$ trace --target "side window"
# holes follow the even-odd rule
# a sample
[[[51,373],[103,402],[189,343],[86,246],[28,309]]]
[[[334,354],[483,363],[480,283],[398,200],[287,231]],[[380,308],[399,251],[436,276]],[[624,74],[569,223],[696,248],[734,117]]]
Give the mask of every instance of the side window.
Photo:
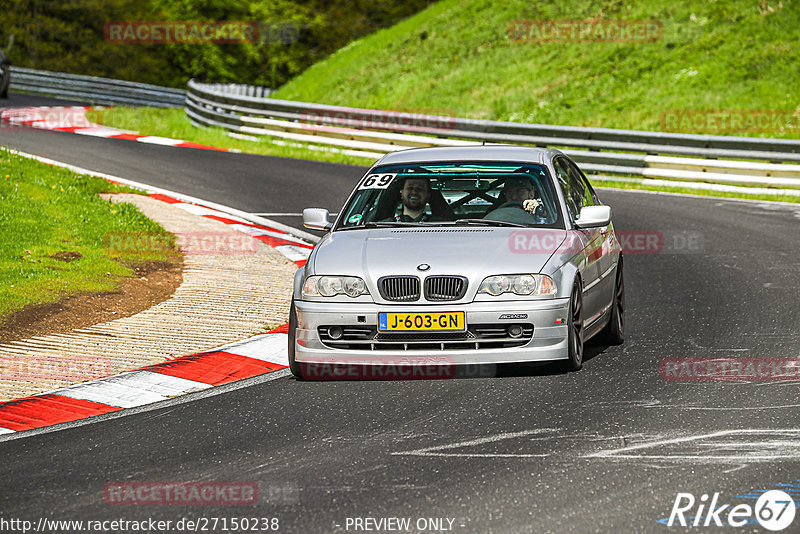
[[[584,189],[583,198],[583,206],[592,206],[600,204],[593,190],[583,174],[572,161],[567,161],[571,173]]]
[[[558,179],[563,190],[567,207],[572,219],[576,220],[579,216],[580,211],[584,204],[585,188],[580,178],[580,175],[576,175],[574,170],[571,170],[567,161],[563,158],[557,158],[554,163]]]

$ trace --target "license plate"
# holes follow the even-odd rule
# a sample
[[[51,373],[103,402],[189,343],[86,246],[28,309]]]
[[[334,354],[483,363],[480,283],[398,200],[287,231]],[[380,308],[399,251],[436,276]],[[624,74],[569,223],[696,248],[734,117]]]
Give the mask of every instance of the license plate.
[[[433,312],[429,313],[389,312],[379,312],[378,317],[378,331],[429,331],[433,330],[442,331],[466,331],[465,311],[457,312]]]

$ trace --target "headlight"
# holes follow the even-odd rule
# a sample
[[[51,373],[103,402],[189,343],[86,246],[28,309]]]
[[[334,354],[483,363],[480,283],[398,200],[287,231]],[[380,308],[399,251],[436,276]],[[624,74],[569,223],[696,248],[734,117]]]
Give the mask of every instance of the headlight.
[[[537,274],[524,274],[520,275],[505,275],[491,276],[484,279],[480,286],[478,293],[485,293],[494,296],[498,296],[504,293],[512,293],[518,295],[542,296],[555,295],[557,291],[556,285],[549,276]]]
[[[354,298],[363,295],[369,295],[365,282],[360,277],[344,276],[311,276],[305,280],[302,292],[304,296],[316,296],[331,297],[342,294]]]

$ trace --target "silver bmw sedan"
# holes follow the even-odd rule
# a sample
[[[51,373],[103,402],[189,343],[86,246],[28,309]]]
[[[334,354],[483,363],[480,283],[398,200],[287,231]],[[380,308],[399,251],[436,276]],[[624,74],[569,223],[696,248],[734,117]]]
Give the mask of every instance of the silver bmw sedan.
[[[603,205],[579,167],[559,150],[509,146],[474,146],[414,149],[390,153],[375,163],[359,182],[333,223],[326,209],[304,209],[304,226],[326,232],[296,275],[290,313],[288,355],[293,375],[313,379],[319,366],[363,366],[380,369],[390,365],[411,371],[416,366],[455,368],[461,365],[545,361],[560,361],[568,371],[582,368],[585,341],[600,334],[607,345],[623,342],[625,301],[621,247],[613,230],[610,207]]]

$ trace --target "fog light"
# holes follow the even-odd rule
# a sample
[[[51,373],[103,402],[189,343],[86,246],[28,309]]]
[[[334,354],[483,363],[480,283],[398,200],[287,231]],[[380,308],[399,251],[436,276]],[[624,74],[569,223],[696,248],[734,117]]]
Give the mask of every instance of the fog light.
[[[333,326],[328,328],[328,334],[331,339],[336,340],[340,339],[343,335],[343,331],[341,327],[337,326]]]
[[[518,325],[513,325],[509,326],[508,331],[509,336],[513,338],[517,338],[521,336],[523,332],[523,330],[522,326]]]

